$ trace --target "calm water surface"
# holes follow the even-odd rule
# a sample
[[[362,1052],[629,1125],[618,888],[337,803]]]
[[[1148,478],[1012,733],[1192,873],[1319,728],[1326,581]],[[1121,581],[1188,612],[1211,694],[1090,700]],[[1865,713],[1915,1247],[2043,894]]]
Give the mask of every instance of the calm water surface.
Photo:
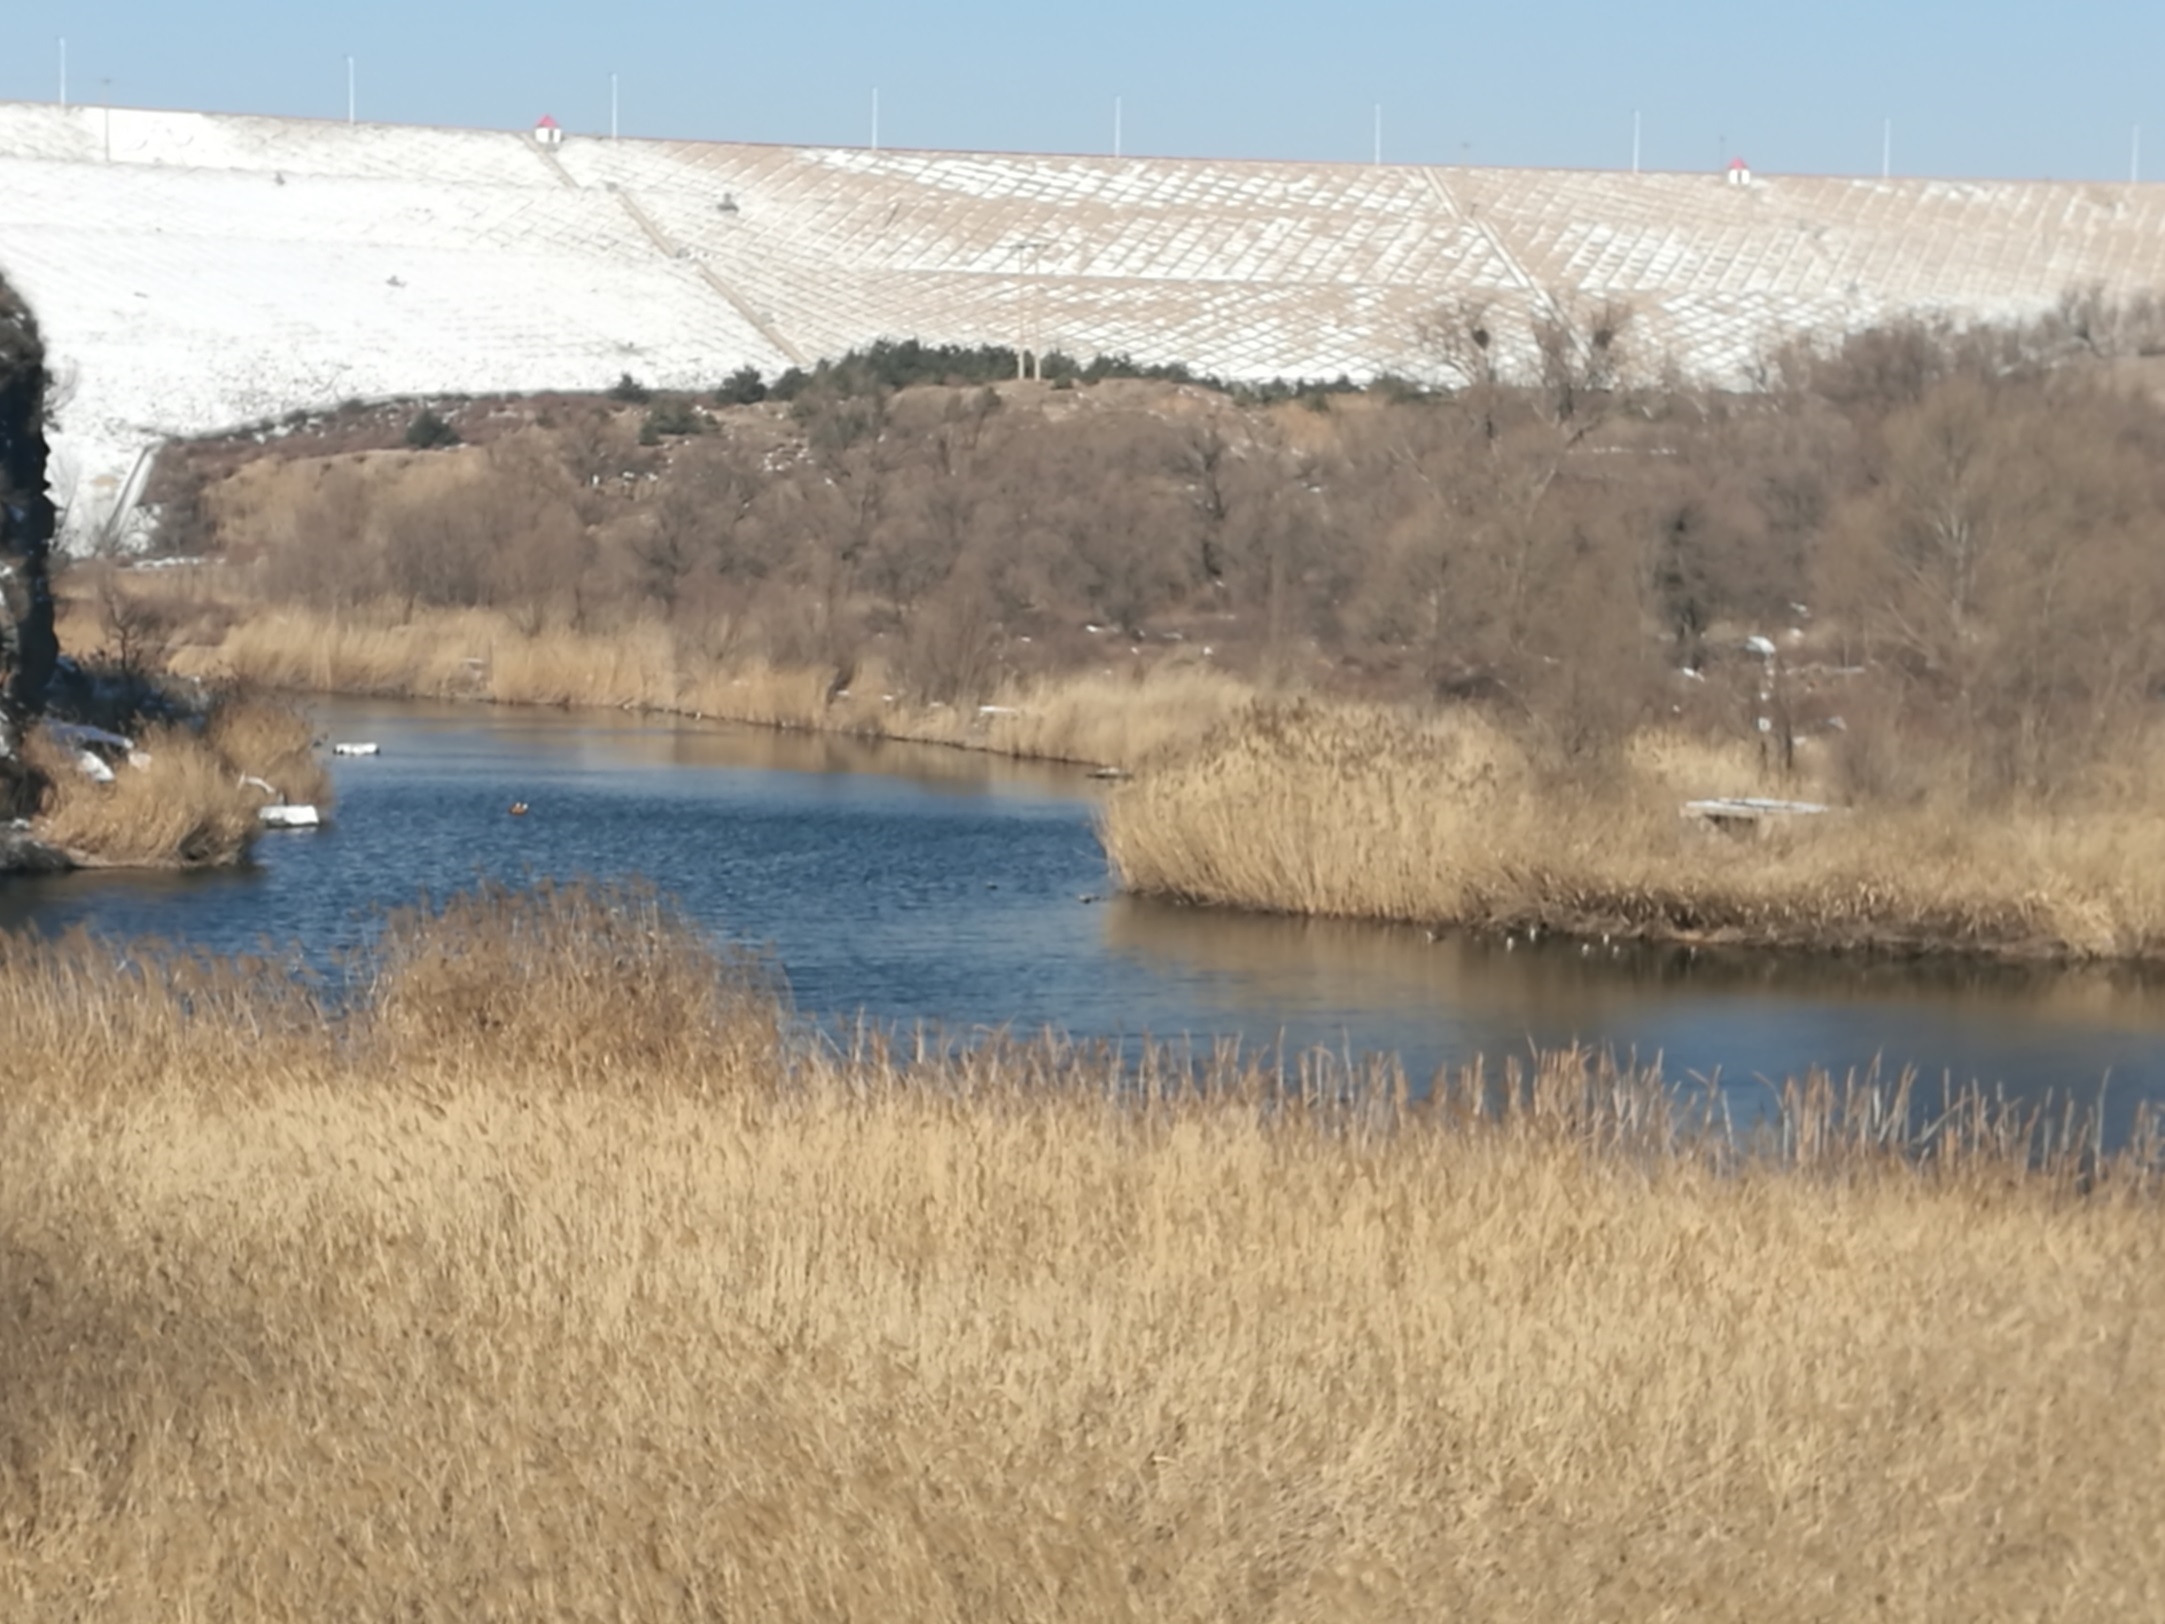
[[[0,880],[0,926],[58,931],[78,922],[117,937],[165,936],[228,952],[295,945],[313,958],[366,941],[382,908],[471,885],[478,877],[647,877],[718,934],[772,950],[803,1013],[940,1027],[963,1036],[998,1028],[1128,1040],[1236,1037],[1251,1047],[1399,1053],[1418,1077],[1439,1065],[1579,1041],[1662,1063],[1669,1075],[1718,1075],[1749,1102],[1767,1082],[1816,1066],[1982,1082],[2030,1098],[2052,1089],[2105,1100],[2110,1123],[2123,1130],[2139,1100],[2165,1101],[2165,987],[2129,974],[1838,964],[1767,955],[1736,957],[1429,940],[1417,930],[1255,918],[1113,898],[1092,824],[1097,788],[1082,774],[942,751],[616,717],[329,701],[315,707],[325,737],[379,741],[381,757],[336,760],[337,822],[320,833],[266,833],[253,867],[232,873]]]

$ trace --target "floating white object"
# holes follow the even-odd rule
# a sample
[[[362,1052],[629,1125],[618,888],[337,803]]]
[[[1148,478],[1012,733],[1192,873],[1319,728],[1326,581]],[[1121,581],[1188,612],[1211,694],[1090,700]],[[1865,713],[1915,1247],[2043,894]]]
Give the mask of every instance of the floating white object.
[[[347,757],[370,757],[380,754],[380,745],[374,742],[340,742],[333,745],[334,756]]]
[[[265,827],[295,829],[319,827],[322,820],[316,807],[308,804],[266,805],[259,809],[259,820]]]

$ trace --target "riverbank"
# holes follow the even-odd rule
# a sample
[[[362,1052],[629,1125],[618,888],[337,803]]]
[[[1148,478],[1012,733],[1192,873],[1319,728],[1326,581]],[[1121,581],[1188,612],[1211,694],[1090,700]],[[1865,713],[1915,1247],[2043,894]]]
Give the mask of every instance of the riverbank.
[[[1921,1161],[1884,1142],[1885,1119],[1801,1092],[1761,1161],[1724,1172],[1658,1089],[1551,1055],[1501,1116],[1471,1076],[1426,1112],[1392,1103],[1258,1111],[1267,1078],[1221,1074],[1211,1090],[1116,1093],[1099,1062],[1050,1047],[999,1048],[918,1067],[794,1048],[754,972],[716,959],[640,900],[561,894],[476,901],[398,927],[344,1025],[329,1024],[277,969],[10,939],[0,951],[0,1352],[11,1378],[0,1394],[0,1584],[32,1616],[311,1618],[575,1615],[1071,1619],[1592,1618],[1666,1611],[1777,1621],[1860,1607],[1892,1619],[2151,1615],[2165,1600],[2149,1442],[2165,1422],[2156,1196],[2128,1163],[2090,1169],[1950,1124]]]
[[[2165,789],[2165,773],[2127,764],[2113,793],[2043,809],[1974,808],[1948,792],[1846,806],[1821,751],[1807,744],[1785,780],[1754,746],[1650,728],[1631,737],[1601,772],[1563,780],[1537,770],[1526,746],[1471,705],[1417,707],[1260,698],[1254,686],[1184,655],[1128,656],[1125,666],[1012,679],[985,701],[926,705],[890,690],[876,661],[851,671],[710,660],[660,622],[638,622],[610,635],[524,629],[502,611],[367,610],[340,616],[283,606],[239,614],[229,587],[187,583],[152,585],[196,632],[171,655],[177,672],[295,691],[642,711],[1089,764],[1136,777],[1108,802],[1099,832],[1119,884],[1138,895],[1271,912],[1416,924],[1433,929],[1822,951],[2074,961],[2165,961],[2165,849],[2146,810]],[[1680,814],[1691,802],[1775,794],[1821,807],[1738,836]]]
[[[247,857],[269,803],[327,808],[332,798],[331,779],[318,759],[306,718],[287,705],[256,697],[228,694],[211,697],[193,716],[162,705],[163,721],[107,715],[131,730],[126,736],[104,727],[46,723],[28,734],[20,753],[29,816],[18,820],[0,841],[0,873],[49,873],[75,868],[199,868],[232,865]]]
[[[176,643],[170,661],[178,674],[297,692],[623,710],[930,744],[1123,770],[1184,751],[1253,696],[1250,686],[1193,660],[1137,660],[1123,643],[1111,656],[1120,663],[1090,672],[1010,678],[981,697],[929,703],[897,691],[876,659],[843,669],[712,657],[653,620],[604,635],[563,629],[527,630],[502,611],[369,610],[338,616],[294,607],[266,607],[240,616],[227,607],[203,639]]]
[[[1563,785],[1540,776],[1513,741],[1470,711],[1420,716],[1374,708],[1257,704],[1189,755],[1121,788],[1105,807],[1100,832],[1116,875],[1129,891],[1196,903],[1481,931],[1901,954],[1958,953],[2065,960],[2165,959],[2165,851],[2144,798],[2042,811],[1969,812],[1942,802],[1800,813],[1741,837],[1680,813],[1692,799],[1750,792],[1752,758],[1650,733],[1639,737],[1600,785]]]

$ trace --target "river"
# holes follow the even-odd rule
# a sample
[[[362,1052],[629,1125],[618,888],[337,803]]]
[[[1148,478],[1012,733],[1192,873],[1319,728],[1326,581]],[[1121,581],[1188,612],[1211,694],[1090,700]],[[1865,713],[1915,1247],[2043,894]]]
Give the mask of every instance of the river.
[[[333,762],[339,798],[331,828],[264,835],[252,866],[227,872],[0,879],[0,926],[56,932],[78,923],[115,938],[165,937],[225,952],[296,948],[315,961],[365,941],[384,909],[494,878],[643,876],[719,935],[771,951],[804,1015],[936,1028],[965,1039],[993,1030],[1134,1041],[1238,1039],[1250,1048],[1398,1054],[1417,1079],[1443,1065],[1577,1042],[1660,1063],[1670,1077],[1718,1077],[1748,1109],[1772,1081],[1820,1068],[1972,1082],[2035,1101],[2050,1091],[2105,1105],[2108,1137],[2123,1136],[2139,1102],[2165,1103],[2165,983],[2126,971],[2058,971],[1964,963],[1904,965],[1547,942],[1535,947],[1429,936],[1418,929],[1290,920],[1176,907],[1114,896],[1091,824],[1101,787],[1079,772],[946,750],[620,716],[328,700],[313,706],[326,739],[376,741],[381,755]]]

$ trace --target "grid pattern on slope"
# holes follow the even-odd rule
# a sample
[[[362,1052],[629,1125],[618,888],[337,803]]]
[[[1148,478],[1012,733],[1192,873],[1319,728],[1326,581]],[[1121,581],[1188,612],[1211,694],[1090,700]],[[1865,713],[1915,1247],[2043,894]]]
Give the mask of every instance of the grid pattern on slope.
[[[1090,279],[1196,279],[1277,284],[1436,284],[1465,281],[1504,286],[1510,279],[1485,239],[1446,220],[1379,215],[1309,218],[1280,214],[1188,215],[1162,210],[1119,212],[1095,208],[1053,209],[906,197],[892,200],[774,186],[732,193],[736,212],[724,212],[714,198],[677,191],[641,191],[641,204],[673,238],[691,250],[726,262],[787,260],[818,267],[1000,276],[1022,273]]]
[[[2094,282],[2126,292],[2165,283],[2165,188],[2010,183],[1990,186],[1777,177],[1734,188],[1712,177],[1542,174],[1510,179],[1464,172],[1456,181],[1542,285],[1597,291],[1815,298],[1830,291],[1904,307],[1957,309],[1990,315],[2047,303],[2064,287]]]
[[[694,163],[667,151],[622,151],[591,143],[566,149],[565,166],[589,184],[623,185],[694,251],[717,251],[729,240],[752,235],[823,265],[841,261],[867,268],[1012,274],[1026,257],[1034,273],[1117,278],[1157,277],[1280,282],[1388,282],[1457,276],[1491,252],[1483,240],[1442,216],[1432,195],[1405,171],[1331,170],[1285,179],[1262,167],[1067,159],[951,159],[912,155],[862,155],[869,173],[831,161],[848,156],[747,148],[713,148]],[[724,195],[738,206],[734,216],[719,212]],[[1482,273],[1503,281],[1500,265]]]

